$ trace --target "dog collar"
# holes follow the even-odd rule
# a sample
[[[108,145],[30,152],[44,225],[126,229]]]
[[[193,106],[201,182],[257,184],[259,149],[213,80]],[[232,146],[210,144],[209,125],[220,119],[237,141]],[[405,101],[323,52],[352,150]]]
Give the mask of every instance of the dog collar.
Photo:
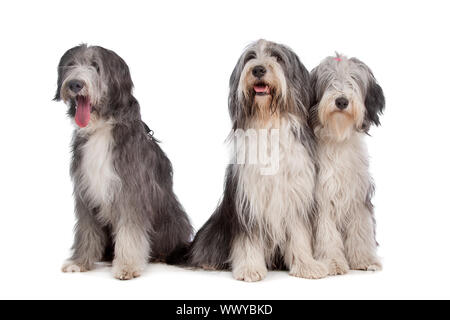
[[[159,142],[158,140],[154,138],[154,131],[148,127],[148,126],[145,122],[141,120],[142,123],[146,131],[147,137],[151,140],[158,142]]]

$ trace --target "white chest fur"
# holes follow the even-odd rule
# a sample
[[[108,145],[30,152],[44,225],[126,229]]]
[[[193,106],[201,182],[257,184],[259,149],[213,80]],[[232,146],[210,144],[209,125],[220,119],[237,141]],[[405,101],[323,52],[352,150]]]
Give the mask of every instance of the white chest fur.
[[[326,208],[334,217],[338,221],[346,218],[348,214],[354,211],[356,206],[364,204],[371,184],[371,180],[368,168],[368,154],[362,133],[354,133],[349,139],[341,142],[329,141],[319,141],[317,155],[318,159],[319,171],[317,185],[317,199],[319,204]]]
[[[80,188],[82,188],[83,194],[88,198],[88,202],[93,206],[106,206],[111,203],[114,197],[114,192],[120,184],[120,180],[115,171],[113,162],[112,151],[114,146],[114,142],[112,134],[112,126],[111,122],[99,121],[91,126],[91,124],[85,129],[80,130],[80,134],[86,135],[88,139],[82,148],[82,158],[80,168]]]
[[[313,203],[313,197],[315,173],[314,163],[306,149],[294,136],[293,131],[297,122],[288,118],[279,120],[279,125],[275,126],[279,131],[279,169],[274,175],[262,175],[260,169],[262,165],[254,164],[236,165],[236,171],[238,176],[237,205],[238,213],[249,213],[250,224],[258,226],[264,234],[272,243],[277,244],[285,241],[289,225],[301,219],[306,218]]]

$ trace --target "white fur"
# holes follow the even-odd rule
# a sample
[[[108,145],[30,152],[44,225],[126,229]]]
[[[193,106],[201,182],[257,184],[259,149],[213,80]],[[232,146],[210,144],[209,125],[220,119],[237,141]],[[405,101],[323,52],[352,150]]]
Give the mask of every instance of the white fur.
[[[279,171],[273,175],[262,175],[260,170],[263,164],[246,164],[238,166],[235,173],[238,177],[237,196],[236,204],[238,214],[249,212],[249,216],[241,216],[241,222],[245,224],[249,233],[254,234],[254,239],[237,239],[233,245],[231,259],[235,277],[240,279],[259,278],[247,275],[256,273],[260,275],[264,275],[261,256],[268,264],[278,247],[286,258],[286,263],[293,273],[299,276],[319,278],[327,275],[326,270],[312,258],[311,228],[309,218],[310,211],[314,202],[313,195],[315,179],[315,170],[313,161],[305,148],[295,137],[293,131],[300,133],[300,123],[295,116],[290,115],[281,119],[275,118],[266,123],[254,123],[255,128],[270,129],[279,129],[280,142],[279,149]],[[244,144],[245,149],[252,148],[248,144]],[[302,268],[309,271],[303,272],[297,271]],[[311,268],[318,272],[310,272]],[[242,261],[243,256],[247,258]]]
[[[352,135],[347,139],[340,141],[328,139],[322,137],[319,142],[317,155],[319,170],[316,188],[316,197],[318,208],[318,216],[315,249],[315,254],[317,258],[327,263],[331,274],[342,274],[347,272],[349,268],[361,270],[380,269],[381,265],[376,255],[376,245],[372,215],[366,204],[366,199],[371,187],[371,179],[368,168],[368,154],[364,140],[364,133],[353,131]]]
[[[76,186],[82,190],[81,194],[87,197],[86,202],[93,206],[100,206],[106,209],[111,203],[115,193],[120,186],[120,179],[117,175],[114,167],[112,155],[112,150],[114,146],[114,141],[112,135],[112,122],[100,120],[92,119],[86,128],[81,129],[77,129],[79,134],[87,137],[88,139],[84,145],[82,151],[82,157],[80,175],[80,183]],[[110,217],[104,216],[111,210],[101,210],[99,218],[109,221]]]
[[[89,269],[84,266],[76,263],[72,261],[68,261],[63,265],[62,270],[63,272],[68,273],[75,273],[84,272],[89,271],[87,270]]]
[[[138,277],[140,276],[146,265],[150,251],[150,246],[146,231],[140,227],[135,225],[130,225],[125,223],[117,230],[115,237],[115,257],[113,263],[113,273],[116,278],[120,280],[127,280]]]
[[[250,239],[243,235],[234,241],[231,254],[233,277],[238,280],[249,282],[254,282],[262,280],[266,277],[268,271],[266,265],[264,244],[261,238]]]

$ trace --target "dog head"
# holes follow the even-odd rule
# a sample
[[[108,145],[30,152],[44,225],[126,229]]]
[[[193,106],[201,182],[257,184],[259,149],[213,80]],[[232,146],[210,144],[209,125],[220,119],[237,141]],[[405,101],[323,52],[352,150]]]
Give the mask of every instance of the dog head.
[[[107,118],[115,113],[119,112],[121,108],[127,105],[132,95],[133,84],[131,78],[128,66],[117,54],[112,51],[96,46],[89,47],[83,44],[68,50],[62,57],[58,66],[58,75],[57,90],[54,99],[55,101],[63,100],[69,107],[68,115],[74,118],[79,127],[86,127],[90,123],[92,114],[94,120],[100,117]]]
[[[385,100],[382,89],[378,84],[371,70],[362,62],[355,58],[348,58],[339,54],[334,57],[329,57],[322,61],[320,65],[311,71],[311,82],[313,90],[313,100],[310,115],[310,122],[315,132],[336,140],[341,141],[349,138],[352,133],[357,131],[367,132],[372,124],[379,125],[379,114],[382,113],[385,106]]]
[[[258,119],[264,121],[288,112],[299,115],[306,120],[307,109],[309,105],[310,93],[309,73],[292,50],[283,45],[263,40],[259,40],[248,47],[241,56],[233,71],[230,79],[229,112],[234,123],[240,127],[245,125],[246,121]]]

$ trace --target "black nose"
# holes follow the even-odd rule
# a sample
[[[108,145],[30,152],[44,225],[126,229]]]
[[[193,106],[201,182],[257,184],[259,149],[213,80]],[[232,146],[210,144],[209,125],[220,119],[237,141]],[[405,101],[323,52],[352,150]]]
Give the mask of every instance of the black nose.
[[[335,100],[336,107],[341,110],[343,110],[347,108],[349,103],[348,99],[344,97],[340,97]]]
[[[71,80],[68,84],[70,90],[76,94],[81,91],[81,90],[84,86],[84,83],[82,81],[78,80]]]
[[[258,65],[260,66],[255,66],[252,71],[252,73],[255,77],[260,78],[261,78],[265,75],[266,71],[266,68],[264,66]]]

